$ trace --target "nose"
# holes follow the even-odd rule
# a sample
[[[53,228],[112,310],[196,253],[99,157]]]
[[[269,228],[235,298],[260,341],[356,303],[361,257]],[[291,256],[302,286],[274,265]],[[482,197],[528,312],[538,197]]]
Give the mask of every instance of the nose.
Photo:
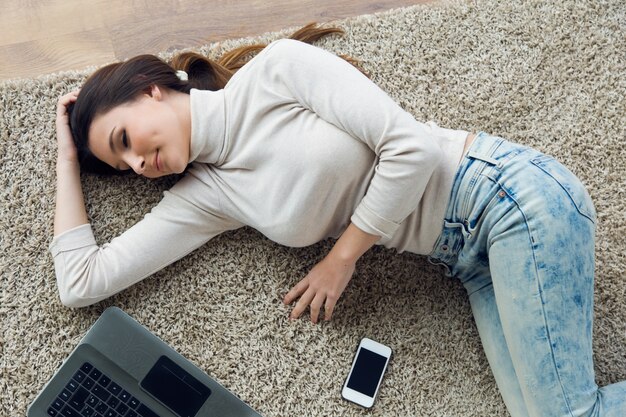
[[[146,165],[144,156],[136,155],[131,157],[131,159],[128,164],[133,170],[133,171],[139,175],[143,175]]]

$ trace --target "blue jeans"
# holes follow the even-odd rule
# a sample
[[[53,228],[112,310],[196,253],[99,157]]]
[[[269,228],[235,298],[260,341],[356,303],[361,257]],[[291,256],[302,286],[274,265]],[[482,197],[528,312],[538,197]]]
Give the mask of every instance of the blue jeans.
[[[450,276],[459,277],[467,291],[475,320],[488,361],[507,408],[513,417],[531,416],[536,417],[585,416],[626,417],[626,381],[600,388],[595,384],[592,354],[595,209],[588,194],[578,179],[557,161],[533,149],[482,133],[476,138],[457,171],[442,232],[429,258],[431,262],[445,264]]]

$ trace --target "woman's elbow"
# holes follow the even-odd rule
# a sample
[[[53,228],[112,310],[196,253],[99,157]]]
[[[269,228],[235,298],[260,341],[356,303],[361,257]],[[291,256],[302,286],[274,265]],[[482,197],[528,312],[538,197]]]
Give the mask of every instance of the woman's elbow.
[[[59,294],[61,303],[65,306],[71,308],[75,308],[84,307],[86,304],[83,303],[83,299],[80,298],[70,292],[59,290]]]
[[[84,307],[95,303],[107,297],[102,288],[98,288],[98,279],[90,274],[88,269],[75,271],[70,268],[56,271],[57,284],[61,303],[66,306],[73,308]]]
[[[86,295],[79,291],[73,288],[63,288],[59,285],[59,294],[61,303],[65,306],[71,308],[78,308],[88,306],[100,300],[91,296]]]

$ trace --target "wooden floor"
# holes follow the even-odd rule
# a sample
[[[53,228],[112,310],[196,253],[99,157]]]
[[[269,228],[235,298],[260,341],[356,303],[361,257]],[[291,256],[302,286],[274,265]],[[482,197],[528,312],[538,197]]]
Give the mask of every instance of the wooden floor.
[[[258,34],[291,26],[303,25],[312,21],[323,22],[427,2],[435,0],[179,0],[0,0],[0,79],[23,78],[65,70],[78,69],[124,59],[142,53],[151,53],[205,44],[209,42]]]

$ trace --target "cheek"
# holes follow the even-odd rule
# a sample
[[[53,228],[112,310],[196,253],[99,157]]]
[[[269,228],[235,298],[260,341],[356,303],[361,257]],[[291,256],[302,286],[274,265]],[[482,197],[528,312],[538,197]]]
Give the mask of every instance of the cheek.
[[[129,133],[133,150],[137,152],[142,152],[149,151],[154,146],[155,138],[158,134],[157,130],[156,130],[151,123],[145,123],[140,126],[136,126],[131,132],[129,129]]]
[[[185,151],[185,142],[182,133],[175,120],[167,122],[161,121],[162,128],[159,133],[160,144],[170,149],[170,152],[176,153],[182,155]]]

